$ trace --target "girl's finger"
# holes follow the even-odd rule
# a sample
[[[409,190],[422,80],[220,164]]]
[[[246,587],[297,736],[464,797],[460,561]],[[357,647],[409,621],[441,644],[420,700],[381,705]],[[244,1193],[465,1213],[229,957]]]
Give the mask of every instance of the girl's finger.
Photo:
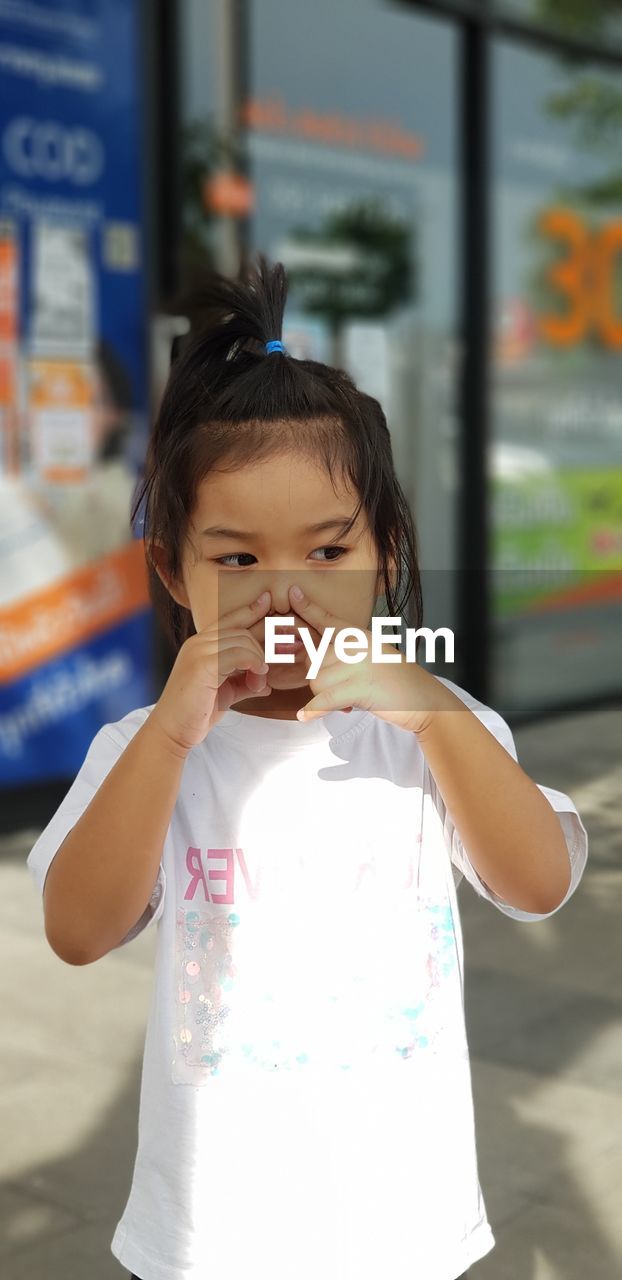
[[[247,629],[266,614],[271,605],[271,595],[269,591],[263,593],[257,598],[247,604],[242,605],[218,618],[218,628],[222,630],[238,626]],[[210,623],[206,631],[213,627],[215,623]]]
[[[297,613],[299,617],[308,622],[322,635],[326,628],[334,627],[336,633],[345,629],[351,629],[351,624],[338,617],[310,599],[303,593],[299,599],[293,593],[293,587],[289,587],[289,595],[292,606],[292,612]]]
[[[252,672],[239,670],[232,674],[224,684],[220,686],[217,702],[219,711],[225,711],[238,702],[251,697],[266,697],[272,693],[272,687],[266,682],[261,687],[255,688],[251,687],[255,681],[266,681],[264,674],[259,676]]]
[[[236,642],[234,638],[229,642],[225,642],[217,649],[218,668],[219,672],[229,676],[236,671],[253,670],[253,674],[265,677],[269,669],[269,665],[265,661],[259,645],[256,652],[254,643],[249,645],[250,638],[247,633],[243,633],[242,642]]]
[[[353,705],[352,701],[353,693],[352,686],[336,685],[319,693],[297,712],[297,718],[306,723],[336,710],[352,709]]]
[[[331,672],[335,672],[339,676],[343,675],[344,669],[348,669],[349,664],[344,664],[337,656],[333,643],[334,637],[332,637],[331,641],[328,645],[321,661],[319,674]],[[314,656],[305,651],[306,660],[308,665],[304,670],[308,670],[314,660]]]
[[[335,687],[339,687],[344,697],[349,692],[351,698],[355,698],[362,692],[363,682],[363,673],[336,660],[331,663],[323,662],[317,676],[312,680],[308,681],[310,687],[316,696]]]
[[[259,697],[270,695],[272,692],[272,687],[268,684],[264,683],[261,687],[255,688],[242,678],[237,684],[239,688],[239,692],[237,696],[237,701],[244,698]]]

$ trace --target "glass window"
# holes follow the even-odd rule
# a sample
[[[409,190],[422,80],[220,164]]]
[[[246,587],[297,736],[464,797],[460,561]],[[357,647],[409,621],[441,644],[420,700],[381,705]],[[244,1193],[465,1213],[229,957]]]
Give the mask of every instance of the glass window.
[[[287,0],[254,0],[246,9],[246,31],[219,28],[210,7],[192,4],[186,27],[185,116],[186,138],[212,139],[204,148],[200,181],[204,204],[197,201],[198,170],[186,167],[197,221],[186,220],[186,237],[202,235],[204,248],[225,265],[236,263],[235,237],[287,266],[289,290],[284,340],[291,351],[346,368],[362,388],[379,399],[387,415],[398,474],[419,528],[422,569],[453,570],[456,481],[455,462],[456,286],[459,272],[456,215],[456,34],[450,23],[395,5],[369,0],[317,0],[311,5],[293,5]],[[455,626],[449,573],[431,573],[423,580],[427,625]],[[217,157],[218,121],[224,122],[236,87],[239,153],[226,180],[222,153]],[[202,60],[212,36],[211,84]],[[223,69],[229,64],[233,89],[228,95]],[[227,62],[238,40],[238,59]]]
[[[619,642],[622,605],[622,289],[620,254],[622,247],[622,164],[619,151],[619,123],[622,118],[622,71],[607,71],[595,65],[572,66],[558,57],[500,40],[494,44],[492,84],[493,269],[494,303],[491,359],[491,448],[488,463],[493,493],[492,552],[494,599],[494,682],[508,712],[567,702],[620,688]]]
[[[622,13],[619,0],[492,0],[492,8],[500,16],[510,17],[537,25],[550,32],[595,44],[610,46],[613,42],[622,47]]]

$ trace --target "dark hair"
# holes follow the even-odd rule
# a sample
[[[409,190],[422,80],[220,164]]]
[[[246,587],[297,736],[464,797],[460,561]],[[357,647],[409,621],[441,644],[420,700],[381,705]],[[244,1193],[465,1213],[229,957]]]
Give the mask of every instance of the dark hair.
[[[265,343],[281,337],[288,284],[282,263],[269,264],[265,255],[258,253],[256,265],[245,257],[236,280],[213,272],[184,304],[185,314],[196,319],[178,346],[148,444],[144,475],[133,499],[131,521],[145,500],[143,529],[152,603],[175,653],[195,631],[192,613],[174,600],[156,573],[150,550],[155,539],[164,546],[170,579],[181,581],[182,552],[200,483],[217,463],[219,470],[235,470],[254,461],[291,452],[302,453],[325,468],[331,478],[341,471],[361,498],[344,532],[351,528],[363,506],[377,549],[389,616],[403,616],[412,596],[414,626],[422,623],[422,597],[415,528],[406,499],[395,473],[389,431],[380,402],[359,390],[346,372],[316,361],[298,359],[281,352],[266,353]],[[393,559],[397,567],[397,592],[393,592],[388,569]]]

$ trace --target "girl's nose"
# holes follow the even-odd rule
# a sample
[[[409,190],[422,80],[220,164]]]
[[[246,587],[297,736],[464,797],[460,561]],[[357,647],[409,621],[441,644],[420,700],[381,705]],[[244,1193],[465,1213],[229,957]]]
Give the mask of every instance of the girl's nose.
[[[289,616],[293,615],[294,611],[289,598],[289,583],[285,582],[276,582],[271,584],[266,583],[264,588],[270,590],[271,594],[271,607],[268,616],[277,616],[275,615]]]

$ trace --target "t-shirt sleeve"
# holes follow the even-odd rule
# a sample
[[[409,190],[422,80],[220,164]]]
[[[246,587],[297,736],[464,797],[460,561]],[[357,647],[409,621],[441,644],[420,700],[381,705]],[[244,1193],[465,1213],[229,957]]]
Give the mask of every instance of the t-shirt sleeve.
[[[104,725],[93,738],[83,763],[64,799],[30,851],[26,863],[42,896],[49,867],[62,842],[87,807],[91,799],[123,751],[129,739],[124,737],[117,725]],[[148,902],[142,915],[117,945],[119,947],[130,941],[149,925],[159,920],[163,912],[166,887],[166,874],[161,860],[157,877]]]
[[[566,841],[571,877],[565,897],[552,911],[545,913],[532,913],[508,904],[486,885],[473,865],[445,805],[431,772],[427,769],[433,801],[442,821],[444,838],[455,872],[456,887],[463,876],[480,896],[489,900],[503,913],[519,921],[532,922],[548,919],[563,907],[574,893],[584,873],[588,854],[588,835],[575,804],[565,793],[542,784],[536,784],[558,815]],[[518,763],[518,758],[513,736],[508,724],[498,712],[479,701],[451,681],[443,677],[443,682],[460,698]]]

